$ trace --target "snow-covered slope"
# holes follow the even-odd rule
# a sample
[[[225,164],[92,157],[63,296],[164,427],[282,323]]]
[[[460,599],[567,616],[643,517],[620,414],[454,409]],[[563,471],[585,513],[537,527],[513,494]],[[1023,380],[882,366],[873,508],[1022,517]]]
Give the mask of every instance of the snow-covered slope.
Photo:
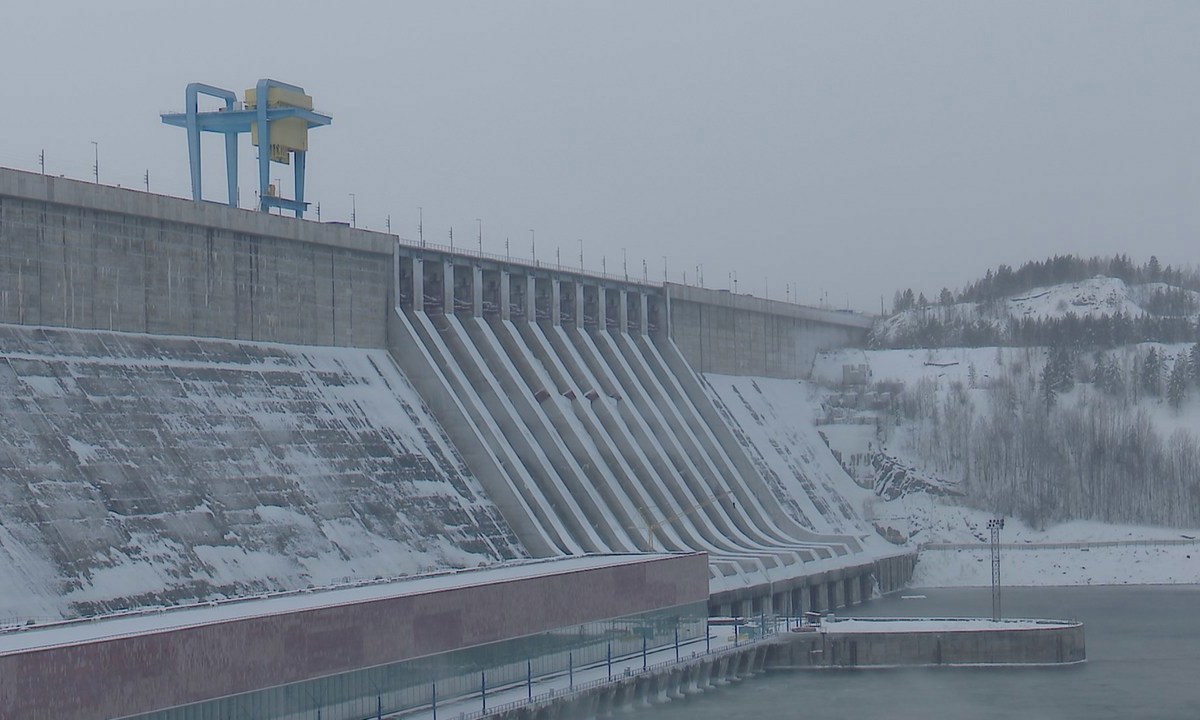
[[[818,433],[813,421],[820,403],[820,390],[809,382],[707,374],[705,378],[718,407],[784,508],[801,524],[818,532],[857,535],[876,545],[882,543],[863,514],[877,499],[873,493],[858,486],[840,465]]]
[[[947,305],[932,305],[906,310],[879,321],[872,332],[872,345],[880,347],[894,346],[902,339],[912,337],[925,322],[935,320],[946,325],[959,328],[973,324],[989,326],[1002,338],[1011,321],[1060,319],[1072,315],[1078,318],[1122,315],[1133,318],[1151,313],[1152,301],[1156,293],[1175,290],[1186,295],[1195,306],[1200,306],[1200,292],[1181,290],[1160,282],[1130,285],[1117,278],[1099,276],[1085,280],[1039,288],[992,303],[958,303]]]
[[[1005,308],[1008,316],[1016,318],[1059,318],[1071,313],[1081,317],[1090,316],[1113,315],[1117,313],[1134,316],[1141,314],[1146,311],[1131,298],[1131,288],[1123,281],[1116,278],[1099,277],[1079,282],[1062,284],[1038,289],[1005,300]]]
[[[340,579],[399,575],[437,568],[474,566],[526,554],[405,378],[385,352],[7,326],[0,328],[0,621],[15,616],[50,617],[326,584]]]
[[[1007,463],[1028,465],[1035,485],[1056,503],[1034,528],[1010,513],[1001,540],[1020,546],[1005,551],[1005,584],[1050,585],[1200,582],[1200,534],[1185,517],[1197,493],[1158,497],[1154,484],[1192,456],[1200,419],[1200,392],[1195,391],[1176,409],[1165,397],[1129,387],[1151,350],[1165,360],[1164,373],[1191,349],[1192,344],[1143,343],[1115,348],[1102,354],[1126,377],[1126,392],[1115,398],[1087,381],[1096,361],[1094,353],[1080,353],[1075,362],[1076,384],[1059,394],[1041,432],[1050,438],[1047,449],[1062,448],[1042,461],[1028,459],[1029,442],[1013,446]],[[983,347],[904,350],[841,350],[820,356],[813,377],[824,385],[824,403],[817,411],[830,446],[852,461],[877,451],[890,454],[966,491],[966,497],[948,497],[919,492],[875,504],[873,519],[922,549],[913,584],[929,586],[990,584],[987,520],[1005,513],[1008,503],[990,504],[986,498],[987,454],[974,453],[969,466],[978,479],[967,478],[953,459],[998,433],[1029,438],[1026,411],[1046,412],[1036,388],[1049,352],[1044,348]],[[1105,463],[1120,464],[1121,446],[1136,442],[1145,450],[1141,458],[1161,457],[1165,465],[1146,459],[1150,476],[1135,474],[1123,493],[1105,486],[1103,470],[1092,470],[1084,477],[1059,472],[1063,456],[1085,458],[1095,451],[1108,453]],[[1172,527],[1132,526],[1139,511],[1180,518]],[[871,386],[842,387],[843,367],[866,367]],[[1088,429],[1129,426],[1115,445],[1098,445]],[[996,402],[1002,399],[1023,409],[997,425]],[[869,408],[862,400],[882,393],[888,400]],[[1105,524],[1089,518],[1102,517],[1128,518]],[[1078,519],[1063,522],[1049,516],[1051,512]],[[871,468],[860,465],[850,469],[869,476]],[[1074,428],[1072,435],[1060,435],[1064,423]]]

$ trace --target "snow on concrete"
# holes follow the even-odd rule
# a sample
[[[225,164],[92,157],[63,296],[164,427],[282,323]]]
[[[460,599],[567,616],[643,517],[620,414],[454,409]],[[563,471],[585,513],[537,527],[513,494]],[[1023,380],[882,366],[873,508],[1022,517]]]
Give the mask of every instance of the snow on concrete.
[[[523,580],[551,575],[642,563],[671,556],[656,553],[652,554],[599,555],[539,560],[513,561],[484,568],[435,573],[380,582],[359,582],[346,587],[264,594],[260,597],[182,606],[165,611],[128,612],[102,618],[6,628],[0,626],[0,655],[71,644],[96,641],[130,635],[153,633],[258,617],[263,617],[435,592],[457,588]]]
[[[440,568],[476,566],[526,554],[411,386],[384,351],[284,345],[0,325],[0,458],[4,482],[0,489],[0,619],[62,617],[140,606],[161,605],[325,584],[344,578],[388,577]]]
[[[830,634],[847,633],[879,633],[964,632],[978,632],[1002,630],[1023,630],[1065,628],[1074,626],[1078,623],[1066,621],[1031,619],[1008,619],[996,621],[979,618],[838,618],[831,620],[825,617],[820,626],[820,631]]]
[[[858,486],[841,467],[819,435],[813,421],[820,403],[820,390],[808,382],[765,378],[741,377],[707,374],[705,379],[727,421],[770,486],[776,498],[797,522],[817,532],[853,535],[874,545],[883,543],[863,517],[863,510],[875,502],[873,493]]]

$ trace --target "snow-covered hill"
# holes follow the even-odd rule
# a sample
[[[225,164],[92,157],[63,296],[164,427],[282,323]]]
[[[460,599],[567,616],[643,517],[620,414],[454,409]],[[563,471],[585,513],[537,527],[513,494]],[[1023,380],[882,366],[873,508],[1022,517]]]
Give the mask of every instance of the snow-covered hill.
[[[1120,314],[1129,319],[1155,314],[1157,297],[1160,301],[1164,293],[1172,292],[1180,295],[1183,304],[1200,308],[1200,293],[1175,287],[1159,282],[1130,285],[1117,278],[1098,276],[1087,280],[1038,288],[994,302],[941,304],[912,308],[880,320],[872,332],[872,346],[877,347],[893,347],[910,344],[912,339],[919,336],[923,326],[933,321],[945,326],[960,335],[965,327],[982,327],[999,339],[1008,338],[1012,321],[1062,319],[1070,316],[1096,319]],[[1195,321],[1197,314],[1191,313],[1189,317]]]
[[[814,367],[813,379],[825,388],[824,405],[816,411],[823,434],[854,475],[871,476],[871,453],[893,456],[965,491],[964,498],[916,492],[874,506],[873,520],[915,546],[935,546],[922,553],[914,583],[928,585],[987,585],[990,581],[987,520],[997,515],[1009,517],[1002,541],[1023,546],[1006,556],[1006,579],[1014,584],[1200,583],[1200,531],[1195,530],[1199,500],[1200,388],[1192,384],[1181,404],[1173,407],[1164,389],[1156,393],[1145,389],[1145,366],[1151,354],[1160,358],[1163,379],[1177,363],[1187,363],[1192,344],[1139,343],[1106,351],[1076,353],[1071,365],[1075,383],[1057,394],[1048,410],[1039,388],[1050,351],[1040,347],[1000,347],[893,350],[843,350],[821,354]],[[1123,385],[1105,391],[1092,382],[1099,358],[1115,367]],[[846,366],[863,369],[868,385],[844,385]],[[937,548],[946,543],[967,547]]]

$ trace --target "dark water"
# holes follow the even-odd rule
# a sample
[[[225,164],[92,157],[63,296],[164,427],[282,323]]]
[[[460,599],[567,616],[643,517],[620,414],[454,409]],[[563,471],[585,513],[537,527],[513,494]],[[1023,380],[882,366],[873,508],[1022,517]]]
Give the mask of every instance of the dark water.
[[[640,720],[722,720],[764,718],[925,720],[935,718],[1017,718],[1021,720],[1061,719],[1148,718],[1200,719],[1200,586],[1154,586],[1150,587],[1006,588],[1003,597],[1004,616],[1079,619],[1085,623],[1088,662],[1077,666],[1027,669],[945,668],[771,673],[672,703],[640,710],[632,716]],[[991,592],[986,589],[934,589],[906,591],[906,595],[927,595],[926,599],[887,598],[869,603],[845,615],[875,616],[991,616]]]

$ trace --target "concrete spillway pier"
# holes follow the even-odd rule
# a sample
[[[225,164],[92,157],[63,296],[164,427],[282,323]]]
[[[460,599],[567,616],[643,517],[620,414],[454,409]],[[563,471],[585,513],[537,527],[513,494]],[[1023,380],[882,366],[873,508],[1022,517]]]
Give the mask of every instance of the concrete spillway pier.
[[[768,669],[871,668],[954,666],[1014,666],[1061,665],[1085,662],[1086,656],[1083,624],[1075,621],[1040,620],[854,618],[823,622],[820,626],[808,626],[782,636],[773,643],[767,662]]]

